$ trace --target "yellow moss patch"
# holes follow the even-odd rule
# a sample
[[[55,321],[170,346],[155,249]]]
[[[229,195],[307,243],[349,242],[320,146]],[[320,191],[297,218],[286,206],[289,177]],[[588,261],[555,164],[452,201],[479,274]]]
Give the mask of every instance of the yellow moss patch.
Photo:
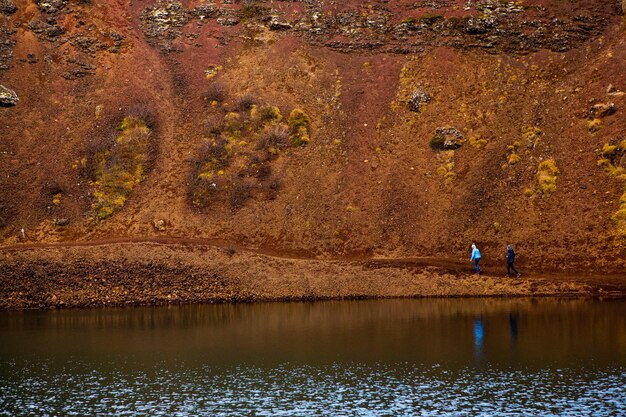
[[[94,157],[95,168],[94,195],[95,200],[92,206],[96,217],[102,220],[107,218],[124,205],[133,190],[142,180],[147,169],[148,155],[148,142],[150,130],[140,118],[134,117],[126,117],[117,128],[121,131],[111,149],[99,152]]]
[[[556,191],[557,187],[557,178],[559,174],[560,176],[560,171],[553,159],[552,159],[541,162],[539,165],[537,172],[537,177],[539,184],[538,191],[545,197],[547,197]]]
[[[603,125],[602,120],[598,118],[594,118],[596,119],[589,120],[587,124],[588,126],[588,131],[591,133],[595,133],[602,129]]]
[[[223,68],[222,66],[216,65],[209,65],[205,71],[205,75],[207,80],[210,80],[216,77],[218,74]]]
[[[437,155],[437,159],[442,165],[436,169],[437,174],[443,176],[445,185],[451,185],[456,178],[456,174],[454,172],[455,164],[454,160],[455,152],[454,150],[449,150],[441,153]]]
[[[487,145],[489,141],[479,136],[470,136],[469,140],[469,144],[475,148],[480,149]]]
[[[518,154],[514,153],[513,153],[508,156],[507,161],[509,165],[513,165],[519,162],[520,162],[521,158]]]
[[[301,146],[310,142],[310,133],[311,119],[302,109],[294,109],[290,114],[287,121],[291,134],[291,141],[294,146]]]

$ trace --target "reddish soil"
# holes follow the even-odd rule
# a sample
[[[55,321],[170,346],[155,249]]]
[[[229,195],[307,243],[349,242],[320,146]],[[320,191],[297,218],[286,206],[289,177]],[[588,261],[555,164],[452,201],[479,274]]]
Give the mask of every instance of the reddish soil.
[[[619,208],[625,182],[597,167],[603,146],[626,138],[626,42],[625,21],[620,0],[529,0],[524,2],[472,1],[326,1],[256,2],[258,9],[243,9],[242,3],[192,1],[174,2],[109,0],[97,2],[50,1],[53,10],[26,0],[13,0],[18,11],[0,13],[0,83],[16,92],[20,100],[15,107],[0,107],[0,308],[297,298],[453,295],[594,295],[625,291],[626,240],[611,217]],[[227,186],[212,202],[197,208],[189,197],[202,150],[223,113],[236,110],[244,95],[259,103],[278,106],[285,118],[294,107],[305,110],[312,119],[311,142],[305,147],[287,149],[266,161],[275,192],[267,192],[267,181],[244,173],[238,164],[256,151],[253,144],[236,144],[234,162],[224,175],[250,187],[244,199]],[[137,107],[154,118],[152,166],[123,207],[106,220],[96,221],[92,209],[94,186],[84,172],[72,166],[112,138],[121,119]],[[454,126],[464,135],[463,144],[449,160],[428,145],[437,127]],[[515,243],[523,271],[537,271],[519,281],[500,279],[505,245]],[[543,160],[554,159],[560,171],[556,191],[547,197],[538,193],[537,168]],[[467,276],[470,242],[475,241],[481,248],[490,277]],[[614,103],[616,112],[603,118],[600,131],[588,132],[588,110],[595,103]],[[410,111],[406,102],[416,87],[428,92],[433,99],[418,112]],[[224,87],[225,101],[214,108],[203,97],[216,83]],[[528,126],[540,129],[539,140],[529,146],[522,130]],[[454,162],[451,182],[438,173],[447,162]],[[470,145],[470,137],[487,139],[482,149]],[[205,77],[209,66],[222,67],[213,79]],[[520,154],[519,163],[507,164],[510,153]]]
[[[208,302],[236,302],[401,297],[515,296],[620,297],[626,295],[626,279],[622,276],[589,276],[550,275],[524,272],[523,278],[505,278],[500,268],[486,266],[487,275],[478,276],[470,273],[471,264],[438,259],[394,259],[330,260],[296,259],[204,244],[196,240],[156,239],[152,241],[122,240],[89,242],[67,244],[33,244],[4,248],[0,253],[3,272],[0,276],[0,309],[23,309],[169,304]]]

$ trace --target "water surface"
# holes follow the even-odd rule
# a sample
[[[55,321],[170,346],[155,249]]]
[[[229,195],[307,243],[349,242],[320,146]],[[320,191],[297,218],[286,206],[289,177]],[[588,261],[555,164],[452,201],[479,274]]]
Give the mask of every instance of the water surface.
[[[0,313],[0,415],[128,415],[319,416],[478,415],[569,415],[626,416],[626,301],[455,299],[428,299],[237,305],[208,305],[173,307]]]

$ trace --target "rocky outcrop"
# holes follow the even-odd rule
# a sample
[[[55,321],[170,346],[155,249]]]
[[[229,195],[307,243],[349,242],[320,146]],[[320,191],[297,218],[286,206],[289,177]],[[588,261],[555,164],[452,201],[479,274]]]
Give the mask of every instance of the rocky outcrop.
[[[5,107],[15,106],[19,100],[17,94],[12,90],[1,85],[0,86],[0,106]]]
[[[66,0],[37,0],[36,3],[40,10],[45,13],[52,14],[56,13],[62,10],[67,5],[68,1]]]

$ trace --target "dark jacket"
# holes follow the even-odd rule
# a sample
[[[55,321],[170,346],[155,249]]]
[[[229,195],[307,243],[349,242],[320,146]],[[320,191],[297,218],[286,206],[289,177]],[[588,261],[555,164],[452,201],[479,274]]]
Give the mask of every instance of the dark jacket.
[[[508,250],[507,248],[507,258],[506,258],[508,263],[513,263],[515,259],[515,252],[513,248],[509,248]]]

